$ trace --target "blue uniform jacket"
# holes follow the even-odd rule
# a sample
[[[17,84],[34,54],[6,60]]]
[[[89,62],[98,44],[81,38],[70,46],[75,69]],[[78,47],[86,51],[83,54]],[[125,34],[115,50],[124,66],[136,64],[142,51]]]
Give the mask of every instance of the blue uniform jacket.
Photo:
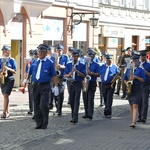
[[[7,62],[6,65],[8,67],[15,70],[16,71],[17,70],[16,63],[15,59],[10,57]],[[7,73],[7,77],[13,76],[13,72],[12,74],[8,69]],[[0,59],[0,73],[2,70],[2,61]]]
[[[100,65],[100,69],[99,72],[101,76],[102,83],[107,84],[111,84],[111,82],[115,75],[120,72],[117,66],[113,64],[110,65],[110,67],[107,80],[105,82],[104,78],[107,67],[106,63],[105,65],[104,63],[101,67]]]
[[[146,80],[146,76],[144,71],[145,70],[139,67],[134,71],[133,75],[134,74],[136,76],[143,78],[145,80]],[[130,69],[128,68],[125,73],[124,78],[124,80],[128,81],[129,79],[130,73]],[[139,80],[135,79],[133,80],[133,84],[141,84],[141,82]]]
[[[40,79],[38,80],[36,79],[36,75],[39,63],[40,63],[40,60],[38,59],[34,60],[34,62],[32,64],[30,68],[29,74],[32,75],[32,81],[35,82],[41,83],[42,82],[48,82],[52,79],[50,78],[57,75],[52,61],[50,59],[46,58],[45,58],[42,63],[41,73],[40,75]]]
[[[147,61],[145,61],[144,65],[143,63],[143,68],[150,73],[150,63]],[[145,82],[150,82],[150,76],[149,78],[146,74],[146,78]],[[140,63],[141,63],[141,62],[140,61]]]
[[[68,55],[64,54],[59,58],[59,64],[62,65],[66,66],[67,62],[69,62],[69,58]],[[61,71],[60,77],[63,77],[64,73],[64,69],[60,68],[59,70]]]
[[[91,63],[89,69],[90,72],[99,73],[100,67],[100,65],[94,61],[92,62]],[[97,77],[91,76],[91,80],[88,82],[92,82],[97,80]]]
[[[85,63],[84,63],[80,61],[78,61],[76,67],[77,70],[86,75],[86,70]],[[68,73],[72,72],[72,61],[69,61],[66,66],[65,71],[64,69],[64,74],[70,74]],[[83,77],[79,76],[77,72],[75,74],[75,81],[82,81],[85,79]]]

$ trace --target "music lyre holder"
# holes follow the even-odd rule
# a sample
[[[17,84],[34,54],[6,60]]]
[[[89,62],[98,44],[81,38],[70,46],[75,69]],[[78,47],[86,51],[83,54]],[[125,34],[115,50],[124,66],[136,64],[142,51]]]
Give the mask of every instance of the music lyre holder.
[[[1,57],[0,60],[1,58],[1,62],[6,63],[7,62],[9,58],[7,57]]]
[[[30,62],[31,58],[24,58],[24,62],[26,63]]]

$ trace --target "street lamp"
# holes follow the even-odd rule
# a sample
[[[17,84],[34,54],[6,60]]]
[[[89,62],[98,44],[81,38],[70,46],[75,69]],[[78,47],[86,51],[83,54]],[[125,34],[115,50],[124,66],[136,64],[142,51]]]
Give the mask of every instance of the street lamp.
[[[83,17],[87,14],[93,14],[93,17],[88,19],[90,19],[90,25],[93,27],[97,26],[99,18],[95,18],[94,14],[95,16],[95,14],[99,14],[99,12],[72,12],[70,18],[70,22],[71,20],[69,27],[70,25],[71,37],[72,39],[73,37],[73,30],[75,27],[75,25],[79,25],[82,21],[82,17]],[[74,16],[75,16],[78,15],[79,16],[79,20],[74,20]]]

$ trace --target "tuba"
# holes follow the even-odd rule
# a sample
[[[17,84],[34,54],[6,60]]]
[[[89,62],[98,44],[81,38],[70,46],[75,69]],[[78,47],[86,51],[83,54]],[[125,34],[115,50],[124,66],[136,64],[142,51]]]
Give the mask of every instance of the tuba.
[[[55,59],[55,69],[58,77],[59,77],[61,73],[60,70],[57,69],[58,63],[58,53],[52,53],[52,55]]]
[[[133,76],[134,64],[130,63],[129,62],[128,67],[130,70],[129,80],[127,82],[127,91],[129,95],[131,92],[132,87],[133,83]]]
[[[1,58],[2,66],[1,79],[1,83],[4,84],[5,84],[5,79],[7,76],[7,70],[5,68],[6,64],[8,60],[8,57],[3,57]]]
[[[85,76],[83,83],[82,81],[83,87],[83,92],[87,92],[89,84],[90,79],[91,81],[91,76],[87,75],[86,74],[86,78]],[[84,59],[84,61],[86,65],[86,71],[89,69],[91,61],[91,57],[89,57],[85,56]]]

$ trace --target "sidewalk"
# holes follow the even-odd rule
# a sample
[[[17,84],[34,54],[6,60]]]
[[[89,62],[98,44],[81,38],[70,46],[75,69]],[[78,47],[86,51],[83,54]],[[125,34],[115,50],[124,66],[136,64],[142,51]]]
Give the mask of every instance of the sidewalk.
[[[31,118],[32,116],[27,116],[28,106],[28,93],[22,94],[21,92],[17,92],[13,91],[10,100],[11,117],[6,120],[0,120],[0,149],[5,150],[61,150],[117,150],[131,150],[135,149],[140,150],[150,150],[149,136],[150,124],[150,118],[148,118],[147,123],[143,125],[138,123],[136,129],[131,129],[129,126],[131,122],[129,111],[129,105],[127,100],[121,100],[119,96],[114,96],[113,111],[113,115],[111,119],[102,118],[103,112],[103,107],[99,107],[99,92],[97,89],[95,97],[95,112],[93,120],[91,121],[82,118],[84,111],[83,103],[82,98],[79,113],[79,122],[75,125],[70,124],[70,108],[67,104],[67,91],[65,91],[65,98],[62,117],[55,116],[52,112],[50,112],[49,123],[48,129],[44,130],[34,130],[35,122]],[[1,101],[0,106],[2,109],[2,97],[0,96]]]

